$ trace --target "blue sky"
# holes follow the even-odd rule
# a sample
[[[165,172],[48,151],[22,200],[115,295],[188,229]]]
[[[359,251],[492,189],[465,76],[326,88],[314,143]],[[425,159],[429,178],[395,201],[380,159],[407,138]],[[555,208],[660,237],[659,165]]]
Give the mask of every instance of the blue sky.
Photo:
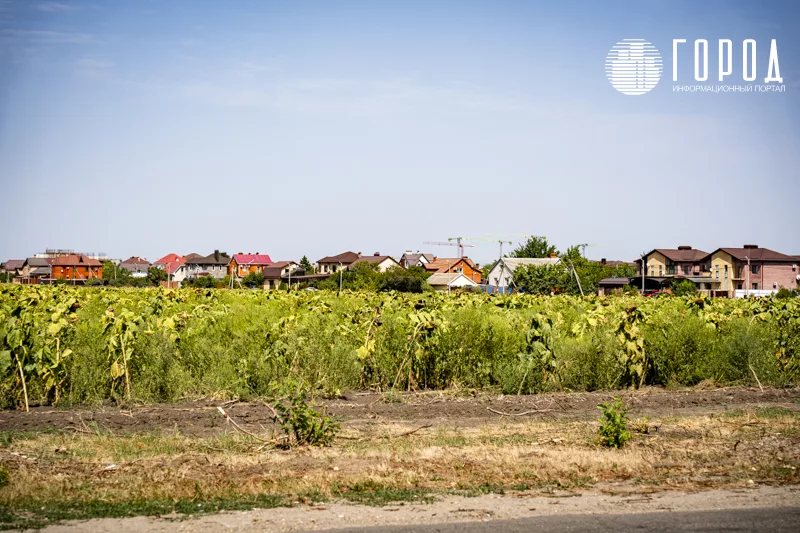
[[[588,256],[631,260],[644,249],[690,245],[707,250],[752,243],[799,255],[797,202],[800,195],[800,8],[793,2],[463,2],[388,2],[0,1],[0,209],[7,223],[0,235],[0,260],[29,256],[48,247],[157,258],[170,252],[259,251],[280,259],[318,258],[346,250],[399,255],[408,248],[452,256],[453,249],[423,245],[423,241],[488,235],[545,234],[560,247],[589,242]],[[693,40],[709,39],[711,82],[715,82],[718,38],[734,41],[732,85],[741,84],[741,41],[757,39],[757,76],[765,78],[770,40],[777,39],[784,93],[704,94],[672,93],[672,38],[687,38],[679,55],[680,80],[693,85]],[[637,37],[653,41],[664,59],[664,74],[655,89],[640,97],[618,93],[605,78],[604,58],[616,41]],[[497,255],[497,246],[484,242],[469,253],[482,263]]]

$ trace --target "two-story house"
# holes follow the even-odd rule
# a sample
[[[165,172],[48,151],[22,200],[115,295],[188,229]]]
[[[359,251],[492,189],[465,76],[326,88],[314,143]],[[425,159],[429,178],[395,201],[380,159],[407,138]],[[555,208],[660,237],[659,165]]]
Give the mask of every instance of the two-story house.
[[[432,262],[422,265],[429,273],[457,273],[464,274],[467,278],[480,285],[482,275],[481,271],[475,263],[469,257],[455,258],[442,258],[436,257]]]
[[[207,256],[200,256],[196,254],[187,255],[185,263],[178,268],[183,270],[184,278],[195,278],[203,276],[210,276],[216,279],[223,280],[227,274],[227,269],[231,258],[225,253],[215,249],[214,253]]]
[[[147,260],[140,257],[133,256],[119,263],[119,268],[123,269],[129,272],[133,278],[143,278],[147,276],[147,272],[151,265]]]
[[[327,256],[317,261],[318,268],[317,270],[319,274],[325,274],[330,275],[336,273],[340,270],[345,270],[356,261],[362,257],[360,252],[357,253],[348,251],[346,252],[332,256]]]
[[[102,263],[95,259],[90,258],[84,255],[74,254],[53,258],[51,264],[51,278],[78,281],[84,283],[89,280],[96,279],[102,279]]]
[[[228,275],[240,278],[244,277],[251,273],[262,273],[265,267],[273,263],[269,255],[256,253],[254,254],[245,254],[241,253],[233,255],[228,265]]]
[[[705,260],[708,256],[708,252],[692,248],[691,246],[680,246],[676,249],[655,249],[646,254],[644,258],[645,275],[652,277],[697,277],[707,275],[709,271],[709,265]],[[641,276],[642,260],[638,258],[635,262]]]
[[[408,250],[400,257],[399,263],[402,268],[409,268],[414,266],[423,267],[427,263],[434,261],[434,255],[418,252],[414,253],[410,250]]]
[[[277,261],[264,268],[262,272],[264,279],[264,290],[271,290],[278,289],[283,282],[289,285],[292,281],[292,275],[299,274],[305,274],[305,272],[298,264],[293,261]]]
[[[774,292],[781,288],[794,289],[798,287],[798,276],[800,276],[800,262],[796,256],[791,256],[752,244],[747,244],[740,248],[718,248],[704,259],[710,264],[710,274],[715,291],[725,293],[730,297],[746,295],[750,293],[759,294]]]
[[[32,257],[25,260],[17,278],[20,283],[27,284],[39,284],[42,280],[51,278],[51,259],[45,258]]]

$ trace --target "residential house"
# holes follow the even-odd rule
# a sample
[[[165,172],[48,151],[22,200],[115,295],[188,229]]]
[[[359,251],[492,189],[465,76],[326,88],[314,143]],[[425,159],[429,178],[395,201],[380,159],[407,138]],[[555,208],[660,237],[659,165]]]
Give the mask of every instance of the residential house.
[[[305,271],[296,263],[292,261],[277,261],[265,267],[261,272],[264,277],[264,290],[269,290],[278,289],[283,281],[288,286],[292,281],[292,276],[297,275],[304,275]]]
[[[24,258],[23,260],[8,260],[2,264],[2,268],[4,273],[11,274],[14,279],[21,274],[21,271],[25,262]]]
[[[754,244],[747,244],[740,248],[720,248],[707,255],[704,259],[710,266],[709,276],[715,295],[720,296],[738,297],[750,295],[760,296],[773,293],[782,288],[794,289],[799,287],[798,277],[800,273],[800,261],[797,256],[790,256],[765,248],[760,248]]]
[[[25,260],[22,267],[19,271],[17,282],[25,284],[38,284],[45,279],[50,279],[51,275],[51,263],[52,259],[32,257]]]
[[[449,292],[455,289],[467,289],[476,288],[480,285],[468,277],[464,273],[458,272],[460,273],[434,273],[427,279],[427,283],[433,287],[437,292]]]
[[[233,255],[228,266],[228,275],[240,278],[244,277],[251,273],[261,273],[263,269],[273,263],[269,255],[256,253],[254,254],[245,254],[241,253]]]
[[[427,263],[433,262],[435,258],[433,254],[420,253],[420,252],[413,253],[411,250],[407,250],[400,258],[399,263],[402,268],[408,268],[414,266],[423,267]]]
[[[57,257],[51,260],[51,279],[61,279],[84,283],[89,280],[96,279],[102,279],[102,264],[99,260],[90,258],[84,255],[75,254]]]
[[[317,270],[319,274],[329,275],[337,272],[341,269],[346,269],[356,261],[361,258],[361,252],[357,253],[349,251],[337,255],[325,257],[317,261],[318,268]]]
[[[513,275],[515,270],[521,266],[550,266],[559,264],[560,260],[558,257],[540,258],[522,258],[502,257],[493,265],[489,272],[485,281],[486,285],[500,292],[507,292],[513,285]]]
[[[467,277],[476,283],[480,284],[482,273],[476,264],[469,257],[457,258],[440,258],[436,257],[432,262],[422,265],[429,273],[462,273]]]
[[[225,253],[215,249],[214,253],[207,256],[200,256],[196,254],[191,254],[187,256],[185,262],[178,268],[185,271],[181,274],[186,278],[194,278],[207,275],[220,280],[224,279],[227,274],[227,268],[231,258]]]
[[[705,260],[708,256],[708,252],[692,248],[691,246],[680,246],[676,249],[655,249],[646,254],[644,258],[645,264],[645,275],[656,278],[691,277],[697,277],[709,272],[709,265]],[[640,276],[642,259],[637,259],[635,262]]]
[[[604,278],[598,282],[598,295],[601,296],[610,294],[616,291],[620,291],[631,284],[632,278],[624,277],[612,277],[610,278]]]
[[[185,269],[181,269],[187,258],[174,253],[171,253],[154,262],[153,265],[162,269],[167,273],[167,282],[162,282],[165,286],[172,287],[177,287],[182,280],[185,279]],[[180,269],[180,275],[178,272]]]
[[[391,268],[403,268],[400,264],[390,256],[381,255],[378,251],[371,256],[363,256],[354,261],[351,265],[356,265],[360,263],[368,263],[376,265],[379,272],[385,272]]]
[[[136,278],[143,278],[147,276],[147,272],[151,265],[148,261],[140,257],[131,257],[119,263],[118,267],[131,273],[131,277]]]

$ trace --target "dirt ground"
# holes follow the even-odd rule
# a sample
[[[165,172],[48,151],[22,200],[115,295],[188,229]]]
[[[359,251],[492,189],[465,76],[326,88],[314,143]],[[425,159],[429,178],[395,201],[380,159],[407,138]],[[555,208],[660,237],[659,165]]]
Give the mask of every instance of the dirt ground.
[[[800,411],[800,389],[774,389],[740,388],[668,390],[648,387],[637,391],[545,394],[529,396],[505,396],[487,393],[430,392],[387,395],[376,393],[350,393],[339,398],[318,401],[331,414],[340,419],[345,427],[358,428],[388,422],[429,424],[453,427],[473,427],[500,420],[584,420],[597,418],[599,411],[596,406],[619,395],[630,405],[630,416],[665,417],[716,414],[762,407],[778,407]],[[229,431],[230,427],[216,408],[221,405],[242,426],[258,429],[271,425],[272,411],[260,401],[230,402],[201,400],[169,405],[147,405],[124,408],[108,405],[91,408],[69,408],[35,407],[29,413],[8,410],[0,412],[0,430],[24,431],[81,429],[86,424],[117,433],[133,433],[165,430],[189,436],[208,437]]]
[[[323,531],[375,526],[437,524],[516,519],[544,516],[584,514],[621,515],[634,513],[700,511],[767,508],[773,511],[797,506],[800,499],[800,487],[758,487],[734,490],[711,490],[700,493],[666,492],[647,494],[609,494],[603,491],[567,492],[544,496],[525,494],[503,495],[488,495],[472,498],[448,496],[429,504],[412,504],[369,507],[334,503],[330,504],[221,513],[178,521],[173,517],[143,517],[73,521],[44,528],[41,533],[72,533],[80,531],[103,533],[186,532],[228,531],[240,533],[258,532]]]

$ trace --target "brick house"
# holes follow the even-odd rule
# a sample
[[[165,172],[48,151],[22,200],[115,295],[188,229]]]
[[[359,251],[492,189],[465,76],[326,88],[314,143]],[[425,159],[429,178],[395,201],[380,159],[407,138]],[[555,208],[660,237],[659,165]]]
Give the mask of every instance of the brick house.
[[[463,274],[469,279],[477,284],[481,284],[482,273],[475,263],[468,257],[458,258],[440,258],[436,257],[433,261],[422,265],[429,273],[459,273]]]
[[[228,275],[241,278],[251,273],[263,273],[264,268],[273,263],[269,255],[263,254],[234,254],[228,265]]]
[[[96,259],[92,259],[84,255],[74,254],[54,258],[51,262],[51,278],[85,282],[92,279],[102,279],[102,263]]]
[[[703,259],[710,264],[710,277],[715,291],[732,297],[736,295],[735,291],[745,291],[774,292],[781,288],[793,289],[798,288],[798,275],[800,275],[800,261],[797,256],[790,256],[765,248],[760,248],[754,244],[747,244],[740,248],[719,248]]]

